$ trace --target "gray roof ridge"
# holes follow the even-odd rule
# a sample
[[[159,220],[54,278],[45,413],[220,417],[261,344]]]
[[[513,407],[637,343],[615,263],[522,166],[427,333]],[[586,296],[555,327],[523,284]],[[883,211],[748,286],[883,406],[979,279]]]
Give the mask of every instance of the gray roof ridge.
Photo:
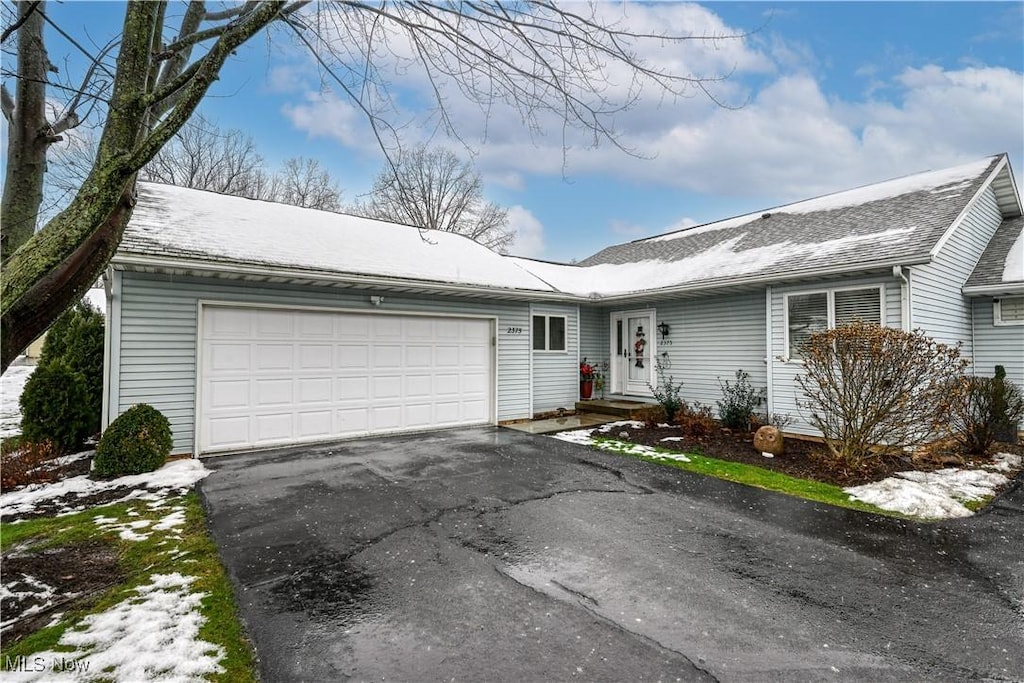
[[[948,170],[978,162],[985,159],[994,160],[1008,156],[1006,152],[984,156],[974,161],[943,168],[934,168],[896,176],[883,180],[837,190],[806,198],[757,210],[717,219],[710,221],[632,240],[608,246],[612,247],[654,241],[672,235],[679,234],[738,219],[749,217],[755,218],[759,215],[763,218],[768,214],[800,204],[864,189],[927,174]],[[990,161],[989,169],[993,166]]]

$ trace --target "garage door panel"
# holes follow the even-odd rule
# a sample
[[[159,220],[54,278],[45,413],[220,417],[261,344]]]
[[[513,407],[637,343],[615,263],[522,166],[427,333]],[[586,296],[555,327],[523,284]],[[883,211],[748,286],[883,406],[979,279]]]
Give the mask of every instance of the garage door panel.
[[[400,369],[402,366],[402,347],[398,346],[375,346],[373,349],[373,362],[372,369],[377,370],[387,370]]]
[[[248,380],[220,380],[211,383],[208,398],[210,408],[217,409],[246,408],[250,403],[250,385]]]
[[[200,451],[232,450],[346,436],[487,422],[493,418],[492,322],[488,321],[424,316],[340,313],[207,305],[204,309],[200,393]]]
[[[219,342],[211,344],[209,351],[206,355],[209,370],[216,372],[221,371],[248,371],[250,367],[250,352],[251,348],[249,344]]]
[[[298,390],[297,402],[302,405],[314,403],[330,403],[332,395],[332,380],[329,378],[298,378],[296,382]]]
[[[255,370],[284,370],[289,371],[293,368],[294,346],[291,344],[255,344]]]
[[[456,346],[437,346],[435,349],[435,367],[458,367],[460,364],[460,347]]]
[[[298,368],[302,370],[331,370],[333,366],[333,347],[328,344],[321,344],[313,345],[300,343],[298,356],[299,360]]]
[[[300,412],[297,416],[297,436],[301,439],[307,439],[319,437],[331,437],[333,428],[332,410],[322,410],[320,411],[312,411]]]
[[[304,339],[315,338],[333,339],[335,335],[334,323],[336,316],[329,313],[299,312],[297,331],[299,337]]]
[[[399,376],[378,376],[371,378],[372,386],[372,390],[370,398],[377,399],[397,399],[402,397],[402,378]]]
[[[255,386],[256,392],[255,405],[262,407],[269,406],[278,406],[282,405],[289,406],[295,402],[293,398],[293,380],[289,378],[281,378],[279,379],[271,379],[255,380]]]
[[[279,310],[256,310],[256,335],[262,338],[292,338],[294,334],[294,321],[296,312]]]
[[[255,415],[253,420],[254,432],[253,436],[257,443],[288,441],[293,435],[293,412],[287,412]]]

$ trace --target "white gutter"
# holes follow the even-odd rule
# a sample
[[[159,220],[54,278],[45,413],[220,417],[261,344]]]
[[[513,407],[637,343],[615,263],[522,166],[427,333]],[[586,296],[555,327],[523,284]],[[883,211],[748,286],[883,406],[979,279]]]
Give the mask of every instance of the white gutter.
[[[669,297],[680,294],[699,293],[725,288],[762,286],[802,278],[813,278],[839,276],[851,273],[874,270],[890,271],[894,266],[923,264],[930,261],[929,255],[923,255],[852,264],[840,268],[824,267],[801,271],[797,270],[782,274],[744,276],[676,285],[656,289],[635,291],[610,295],[591,294],[583,295],[557,291],[518,289],[363,275],[300,270],[263,265],[201,261],[192,259],[131,254],[118,254],[110,262],[115,265],[176,270],[195,270],[210,273],[228,273],[261,277],[278,277],[384,288],[408,287],[448,293],[492,294],[499,297],[518,298],[533,301],[539,299],[570,303],[587,303],[595,305]]]
[[[1024,282],[1006,282],[989,285],[984,285],[968,286],[962,287],[961,292],[966,296],[995,296],[1019,294],[1024,293]]]

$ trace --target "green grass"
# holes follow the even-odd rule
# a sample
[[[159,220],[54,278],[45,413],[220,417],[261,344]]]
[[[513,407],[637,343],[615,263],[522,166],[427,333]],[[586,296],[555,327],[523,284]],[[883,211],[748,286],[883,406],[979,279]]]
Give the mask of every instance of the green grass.
[[[747,464],[721,460],[697,454],[685,453],[661,447],[653,447],[654,452],[670,455],[685,455],[690,461],[686,462],[665,457],[638,453],[631,450],[634,444],[604,437],[592,437],[599,449],[636,457],[646,461],[754,487],[787,494],[813,501],[870,513],[906,518],[905,516],[853,499],[838,486],[790,476],[779,472]]]
[[[0,543],[5,551],[16,545],[33,550],[67,545],[88,540],[108,543],[117,549],[119,568],[126,579],[97,597],[88,605],[66,612],[57,624],[40,630],[0,650],[0,665],[6,665],[8,659],[44,651],[66,649],[57,645],[62,635],[88,614],[101,612],[136,594],[134,588],[149,583],[153,574],[178,572],[195,578],[190,590],[206,594],[201,603],[201,611],[206,620],[199,633],[200,638],[223,648],[224,655],[219,663],[224,670],[210,679],[217,681],[252,681],[256,679],[252,650],[238,621],[231,585],[219,561],[215,546],[207,533],[202,507],[195,492],[165,500],[165,505],[184,507],[186,523],[169,531],[143,530],[150,535],[146,540],[131,541],[120,539],[116,530],[105,530],[94,522],[96,516],[115,517],[120,521],[148,519],[155,521],[164,517],[169,510],[152,510],[142,500],[99,507],[64,517],[49,517],[0,526]],[[171,536],[180,533],[180,540]]]

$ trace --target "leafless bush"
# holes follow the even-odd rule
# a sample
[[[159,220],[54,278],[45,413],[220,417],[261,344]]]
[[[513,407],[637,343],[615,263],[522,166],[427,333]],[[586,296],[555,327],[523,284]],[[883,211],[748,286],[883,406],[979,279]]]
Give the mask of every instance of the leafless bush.
[[[953,403],[950,418],[950,426],[955,442],[967,453],[973,455],[984,455],[1008,424],[1014,429],[1024,413],[1024,399],[1019,388],[1002,377],[981,377],[971,376],[962,378]]]
[[[831,453],[847,464],[856,465],[866,459],[924,443],[948,431],[948,420],[959,383],[955,380],[962,375],[967,363],[961,356],[959,346],[949,347],[926,336],[919,330],[911,332],[856,321],[850,324],[813,334],[801,347],[806,371],[795,380],[806,396],[801,406],[811,411],[810,423],[820,430]]]
[[[712,416],[711,408],[696,403],[692,406],[684,404],[676,411],[675,420],[678,425],[683,436],[694,441],[703,441],[720,428],[720,424]]]

